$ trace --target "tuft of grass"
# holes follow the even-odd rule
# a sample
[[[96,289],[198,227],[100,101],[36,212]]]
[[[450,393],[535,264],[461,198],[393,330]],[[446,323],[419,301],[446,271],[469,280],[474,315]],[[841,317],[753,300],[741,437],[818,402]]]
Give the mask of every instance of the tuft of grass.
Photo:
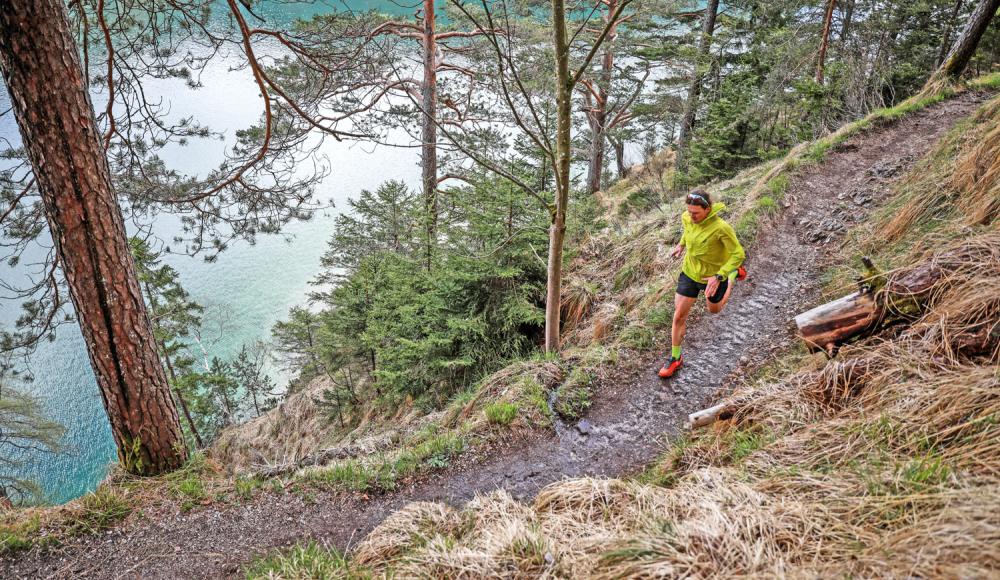
[[[622,345],[638,350],[643,350],[652,347],[654,340],[654,334],[653,330],[643,325],[633,324],[626,328],[620,335],[619,339]]]
[[[302,544],[297,544],[289,549],[277,552],[254,560],[245,568],[245,576],[248,580],[255,579],[285,579],[289,580],[339,578],[369,578],[370,574],[354,565],[334,548],[323,546],[313,541]]]
[[[580,419],[592,404],[592,388],[593,376],[587,371],[581,368],[575,368],[558,388],[555,394],[554,408],[559,415],[570,420]]]
[[[0,555],[10,554],[22,550],[28,549],[39,543],[43,543],[47,537],[40,535],[41,529],[41,518],[37,513],[25,518],[16,518],[16,513],[4,514],[4,520],[0,525]]]
[[[509,425],[515,418],[519,410],[517,404],[504,402],[496,402],[488,405],[484,408],[484,413],[489,423],[494,425],[503,426]]]
[[[65,523],[65,530],[68,535],[95,533],[105,530],[124,519],[133,512],[133,504],[109,486],[102,486],[93,492],[85,496],[80,500],[79,509],[74,512]]]
[[[265,486],[265,480],[259,477],[247,477],[239,476],[234,481],[234,485],[233,490],[236,497],[242,500],[248,500],[252,498],[254,491]]]

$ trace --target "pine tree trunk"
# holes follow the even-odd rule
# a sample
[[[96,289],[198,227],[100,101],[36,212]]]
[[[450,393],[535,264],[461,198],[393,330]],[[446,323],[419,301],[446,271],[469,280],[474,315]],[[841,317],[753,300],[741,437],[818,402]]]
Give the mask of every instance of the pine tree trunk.
[[[110,171],[101,142],[77,50],[61,0],[5,0],[0,3],[0,64],[43,203],[56,254],[66,279],[118,449],[119,459],[128,472],[151,475],[180,467],[187,456],[177,414],[162,365],[158,359],[154,337],[127,240],[121,212],[111,184]]]
[[[818,56],[818,60],[815,79],[816,83],[822,85],[824,82],[824,75],[825,59],[828,46],[834,8],[836,0],[828,0],[827,6],[825,14],[821,41]]]
[[[560,346],[561,285],[563,248],[566,228],[566,216],[570,184],[571,110],[571,95],[572,89],[569,68],[569,50],[567,37],[564,0],[551,0],[553,23],[553,45],[555,53],[555,64],[557,112],[555,176],[556,196],[551,219],[547,277],[545,348],[546,353],[559,352]]]
[[[423,66],[424,72],[422,86],[422,154],[421,158],[423,195],[424,195],[427,244],[426,251],[427,269],[430,270],[434,248],[436,244],[437,208],[437,137],[436,114],[437,110],[436,49],[434,0],[424,0],[423,31]]]
[[[710,52],[711,43],[718,11],[719,0],[708,0],[703,20],[702,33],[699,38],[698,47],[698,56],[695,64],[682,119],[676,154],[675,165],[678,174],[687,174],[687,151],[696,118],[702,80],[701,70]]]
[[[1000,6],[1000,0],[980,0],[975,10],[970,16],[963,31],[945,58],[942,64],[928,82],[928,87],[946,80],[955,81],[962,75],[975,52],[982,37]]]

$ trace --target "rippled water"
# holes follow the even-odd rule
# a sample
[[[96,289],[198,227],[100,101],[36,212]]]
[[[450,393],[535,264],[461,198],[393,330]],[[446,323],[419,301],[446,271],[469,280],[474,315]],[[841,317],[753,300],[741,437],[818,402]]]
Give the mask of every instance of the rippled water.
[[[243,344],[270,337],[270,327],[294,305],[303,302],[329,236],[334,216],[345,206],[345,200],[388,179],[401,179],[415,186],[419,183],[418,150],[329,141],[322,148],[332,171],[316,191],[320,200],[332,200],[336,207],[310,221],[293,224],[285,230],[295,238],[289,244],[279,237],[260,238],[256,245],[235,244],[214,263],[173,255],[164,260],[179,271],[182,283],[197,301],[211,309],[224,310],[228,318],[218,341],[210,345],[210,354],[226,358],[235,354]],[[35,379],[27,388],[42,400],[47,414],[67,427],[66,453],[39,458],[27,474],[41,483],[46,501],[61,503],[94,489],[116,456],[108,423],[79,329],[74,325],[64,325],[54,343],[43,345],[31,361]],[[247,71],[230,71],[232,61],[221,60],[211,65],[201,78],[205,87],[193,92],[176,81],[154,81],[147,86],[148,94],[163,96],[171,104],[171,114],[177,117],[192,115],[227,135],[254,122],[260,116],[260,97]],[[165,156],[171,166],[183,168],[188,173],[207,171],[220,161],[228,142],[208,141],[170,150]],[[315,6],[290,10],[287,4],[267,3],[256,10],[272,23],[330,8]],[[398,12],[402,9],[387,1],[352,1],[345,4],[355,9],[376,8]],[[9,325],[18,314],[19,304],[5,299],[0,302],[0,322]],[[0,137],[19,142],[17,127],[10,115],[0,118]],[[0,111],[8,109],[8,96],[0,89]],[[161,226],[157,234],[168,241],[173,233]],[[4,281],[19,274],[3,267]]]

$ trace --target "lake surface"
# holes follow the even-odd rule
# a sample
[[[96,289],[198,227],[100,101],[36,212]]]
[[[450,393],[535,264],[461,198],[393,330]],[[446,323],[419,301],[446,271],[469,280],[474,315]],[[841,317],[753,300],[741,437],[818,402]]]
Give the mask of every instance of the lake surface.
[[[345,208],[346,200],[389,179],[400,179],[416,187],[419,183],[418,150],[327,140],[322,148],[331,172],[317,189],[317,199],[336,205],[310,221],[291,224],[284,232],[295,237],[289,244],[283,237],[261,237],[255,245],[235,243],[213,263],[206,263],[199,257],[167,256],[164,261],[178,270],[183,285],[199,303],[216,312],[223,311],[228,318],[221,333],[206,333],[218,339],[209,345],[209,354],[228,360],[245,344],[270,339],[270,329],[292,306],[304,302],[337,213]],[[26,389],[40,398],[49,417],[63,424],[67,430],[64,453],[39,457],[25,474],[41,483],[45,502],[62,503],[94,489],[115,459],[115,449],[103,406],[78,326],[68,324],[60,328],[55,342],[43,345],[30,362],[36,379]],[[196,141],[185,147],[175,147],[164,155],[169,165],[190,173],[205,173],[220,162],[234,132],[255,122],[261,113],[261,100],[249,71],[232,71],[235,56],[214,61],[201,77],[204,87],[194,91],[175,81],[151,81],[146,92],[163,97],[176,118],[191,115],[231,138],[224,141]],[[352,1],[344,3],[302,6],[266,2],[254,9],[272,25],[291,23],[295,18],[346,6],[355,10],[375,9],[411,15],[413,11],[387,1]],[[16,143],[21,140],[14,119],[9,115],[0,119],[0,137]],[[0,322],[9,325],[17,315],[20,305],[12,300],[0,301]],[[10,100],[0,86],[0,110],[6,110]],[[173,233],[160,227],[156,234],[169,241]],[[0,266],[4,279],[18,275],[4,266]]]

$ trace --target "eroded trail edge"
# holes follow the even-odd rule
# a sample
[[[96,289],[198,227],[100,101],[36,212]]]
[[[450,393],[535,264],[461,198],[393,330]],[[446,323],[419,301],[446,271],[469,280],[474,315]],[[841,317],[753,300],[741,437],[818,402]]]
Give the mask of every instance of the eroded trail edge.
[[[911,115],[888,127],[857,135],[830,152],[823,162],[793,176],[782,213],[760,235],[748,252],[747,267],[752,277],[735,287],[732,299],[723,314],[707,315],[699,305],[689,326],[685,347],[685,368],[668,384],[655,377],[664,347],[669,348],[669,332],[659,337],[658,350],[622,359],[595,387],[596,399],[583,424],[559,431],[558,435],[519,442],[514,448],[501,448],[484,460],[465,460],[410,487],[368,499],[347,494],[319,493],[314,496],[267,493],[241,505],[213,505],[187,513],[150,511],[130,518],[124,525],[99,535],[79,538],[56,549],[37,549],[2,560],[2,577],[52,577],[163,578],[239,575],[241,565],[262,552],[310,538],[349,548],[394,511],[413,500],[441,500],[459,504],[479,493],[504,488],[517,498],[529,498],[548,483],[572,476],[620,476],[640,469],[656,457],[667,438],[681,430],[688,413],[700,408],[744,367],[753,366],[795,340],[789,322],[795,314],[818,301],[819,274],[839,244],[844,232],[881,202],[890,185],[958,121],[970,115],[986,96],[970,92]]]

